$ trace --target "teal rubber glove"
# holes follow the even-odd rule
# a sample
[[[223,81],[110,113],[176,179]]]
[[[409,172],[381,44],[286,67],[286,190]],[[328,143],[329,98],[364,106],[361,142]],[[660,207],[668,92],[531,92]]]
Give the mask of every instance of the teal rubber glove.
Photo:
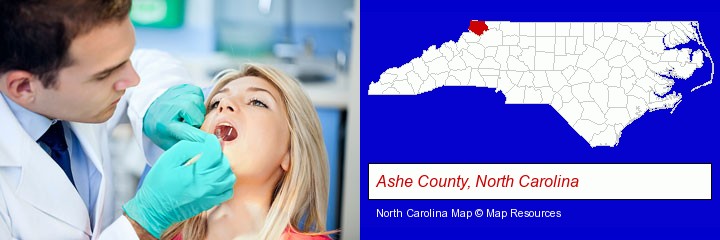
[[[197,129],[202,125],[206,111],[205,107],[203,103],[204,97],[201,88],[188,84],[184,84],[169,88],[150,105],[143,118],[143,133],[165,151],[181,140],[189,140],[197,142],[203,138],[201,132]]]
[[[156,163],[147,174],[143,184],[134,197],[123,206],[126,215],[135,221],[152,235],[159,238],[164,231],[173,224],[185,220],[211,208],[229,199],[233,193],[233,188],[236,178],[231,170],[228,162],[222,153],[220,144],[217,138],[213,135],[205,133],[201,142],[195,142],[182,140],[161,155]],[[196,162],[185,166],[186,162],[198,154],[202,154]]]

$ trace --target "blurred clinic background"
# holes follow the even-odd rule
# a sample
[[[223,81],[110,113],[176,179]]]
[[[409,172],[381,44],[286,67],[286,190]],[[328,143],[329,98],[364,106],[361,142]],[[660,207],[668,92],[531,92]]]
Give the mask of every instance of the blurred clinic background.
[[[202,86],[209,86],[214,75],[225,68],[236,68],[246,62],[258,62],[270,64],[283,70],[299,79],[317,108],[329,157],[330,173],[330,192],[328,218],[328,229],[341,229],[340,239],[359,239],[359,233],[359,94],[359,0],[134,0],[130,16],[135,26],[138,48],[159,49],[170,53],[184,63],[197,83]],[[112,140],[118,206],[130,199],[134,194],[141,176],[146,168],[145,159],[133,139],[129,124],[123,123],[114,130]]]

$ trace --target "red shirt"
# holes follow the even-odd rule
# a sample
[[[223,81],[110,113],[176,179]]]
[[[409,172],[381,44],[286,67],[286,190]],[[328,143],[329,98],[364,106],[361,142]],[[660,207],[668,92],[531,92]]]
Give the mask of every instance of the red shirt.
[[[298,232],[294,227],[290,226],[288,226],[283,233],[282,237],[287,240],[331,240],[330,236],[319,234],[315,235],[313,234],[306,234]],[[178,234],[171,240],[183,240],[182,234]]]

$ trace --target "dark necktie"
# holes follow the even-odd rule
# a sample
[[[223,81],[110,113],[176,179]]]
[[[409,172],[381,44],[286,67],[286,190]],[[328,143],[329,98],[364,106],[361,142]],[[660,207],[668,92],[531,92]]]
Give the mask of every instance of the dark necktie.
[[[57,121],[56,123],[52,124],[48,130],[45,133],[38,141],[43,143],[50,148],[50,155],[54,160],[62,169],[68,178],[74,186],[74,182],[72,174],[71,166],[67,143],[66,144],[63,128],[62,121]]]

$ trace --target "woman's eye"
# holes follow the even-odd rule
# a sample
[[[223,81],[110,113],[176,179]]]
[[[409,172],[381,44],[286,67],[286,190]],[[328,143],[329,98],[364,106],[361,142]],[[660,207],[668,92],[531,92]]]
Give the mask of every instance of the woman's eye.
[[[215,100],[211,103],[209,111],[210,110],[216,109],[219,105],[220,100],[219,102],[219,100]]]
[[[96,78],[95,80],[100,81],[102,81],[108,78],[111,74],[112,73],[107,73],[102,75],[101,75]]]
[[[250,104],[253,106],[267,108],[269,107],[261,101],[256,99],[252,99],[254,100],[251,100]]]

